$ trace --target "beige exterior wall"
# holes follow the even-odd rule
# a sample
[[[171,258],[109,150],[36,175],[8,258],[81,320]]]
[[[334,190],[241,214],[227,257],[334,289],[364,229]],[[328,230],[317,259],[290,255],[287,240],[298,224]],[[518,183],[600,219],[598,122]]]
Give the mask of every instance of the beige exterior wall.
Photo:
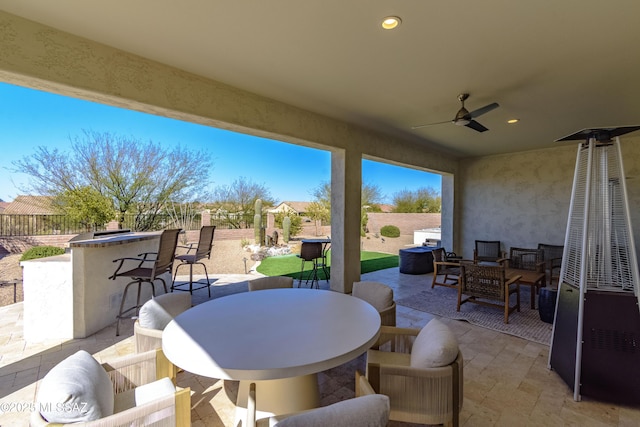
[[[500,240],[507,251],[511,247],[537,247],[537,243],[564,244],[578,143],[562,143],[557,148],[463,160],[460,165],[459,206],[458,214],[461,240],[456,250],[467,258],[473,256],[474,240]],[[621,145],[635,241],[638,248],[640,233],[640,137],[626,137],[621,140]]]

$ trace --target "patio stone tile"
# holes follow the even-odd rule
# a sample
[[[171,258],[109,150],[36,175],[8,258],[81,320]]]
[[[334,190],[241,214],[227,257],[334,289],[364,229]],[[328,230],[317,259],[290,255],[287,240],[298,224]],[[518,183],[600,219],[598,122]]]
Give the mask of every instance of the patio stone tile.
[[[640,407],[629,407],[599,402],[586,398],[574,403],[571,390],[556,373],[548,369],[549,346],[543,345],[478,327],[462,321],[442,319],[452,330],[458,339],[465,363],[464,406],[460,417],[462,426],[549,426],[564,425],[628,427],[640,425]],[[25,343],[22,334],[22,303],[0,308],[0,402],[34,402],[38,381],[57,363],[80,348],[90,351],[100,362],[133,352],[133,320],[122,321],[120,338],[115,336],[115,325],[110,326],[85,339],[69,340],[53,340],[43,343]],[[187,372],[180,372],[177,379],[178,385],[192,388],[192,425],[206,427],[217,426],[226,427],[234,425],[238,382],[200,377]],[[354,369],[364,370],[364,355],[355,360],[319,374],[321,404],[325,405],[354,397]],[[421,291],[426,286],[430,286],[431,275],[403,275],[396,268],[363,275],[362,280],[373,280],[386,283],[394,289],[396,299]],[[398,305],[397,310],[397,326],[421,328],[435,316]],[[0,413],[0,426],[27,425],[29,413]],[[234,289],[246,289],[247,275],[230,275],[217,278],[215,287],[236,283]],[[206,299],[206,292],[195,296],[194,300],[200,302]],[[389,427],[412,425],[407,423],[390,422]],[[322,280],[320,288],[327,289],[329,285]]]

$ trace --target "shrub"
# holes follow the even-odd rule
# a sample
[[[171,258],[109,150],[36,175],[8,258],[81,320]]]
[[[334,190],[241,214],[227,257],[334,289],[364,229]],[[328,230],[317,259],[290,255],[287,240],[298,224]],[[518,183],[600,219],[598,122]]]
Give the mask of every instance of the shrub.
[[[384,225],[380,230],[380,234],[384,237],[388,237],[392,238],[399,237],[400,235],[400,230],[397,226],[391,225]]]
[[[62,248],[51,246],[36,246],[24,252],[21,257],[19,261],[24,261],[58,255],[64,254],[65,250]]]

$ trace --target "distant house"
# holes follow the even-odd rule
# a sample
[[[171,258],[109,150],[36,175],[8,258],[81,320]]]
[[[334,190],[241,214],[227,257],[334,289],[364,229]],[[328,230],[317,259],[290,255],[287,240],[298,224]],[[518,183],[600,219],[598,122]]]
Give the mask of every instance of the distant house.
[[[5,208],[11,203],[9,202],[0,201],[0,214],[4,213]]]
[[[292,213],[301,216],[305,216],[308,210],[308,208],[311,202],[290,201],[284,201],[279,204],[273,208],[268,210],[269,213],[280,213],[282,212],[292,214]]]
[[[58,213],[53,206],[53,198],[49,196],[18,195],[13,201],[8,203],[4,209],[3,214],[28,215],[39,215],[54,214]]]

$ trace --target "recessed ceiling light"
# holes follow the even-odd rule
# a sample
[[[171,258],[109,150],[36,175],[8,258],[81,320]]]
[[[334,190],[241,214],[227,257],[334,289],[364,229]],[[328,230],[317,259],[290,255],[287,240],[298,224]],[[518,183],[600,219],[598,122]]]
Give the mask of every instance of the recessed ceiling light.
[[[516,118],[507,120],[507,123],[510,124],[514,124],[520,121],[518,120],[520,119],[514,119]]]
[[[383,29],[390,30],[395,28],[399,26],[402,22],[400,18],[395,16],[390,16],[384,18],[381,25]]]

